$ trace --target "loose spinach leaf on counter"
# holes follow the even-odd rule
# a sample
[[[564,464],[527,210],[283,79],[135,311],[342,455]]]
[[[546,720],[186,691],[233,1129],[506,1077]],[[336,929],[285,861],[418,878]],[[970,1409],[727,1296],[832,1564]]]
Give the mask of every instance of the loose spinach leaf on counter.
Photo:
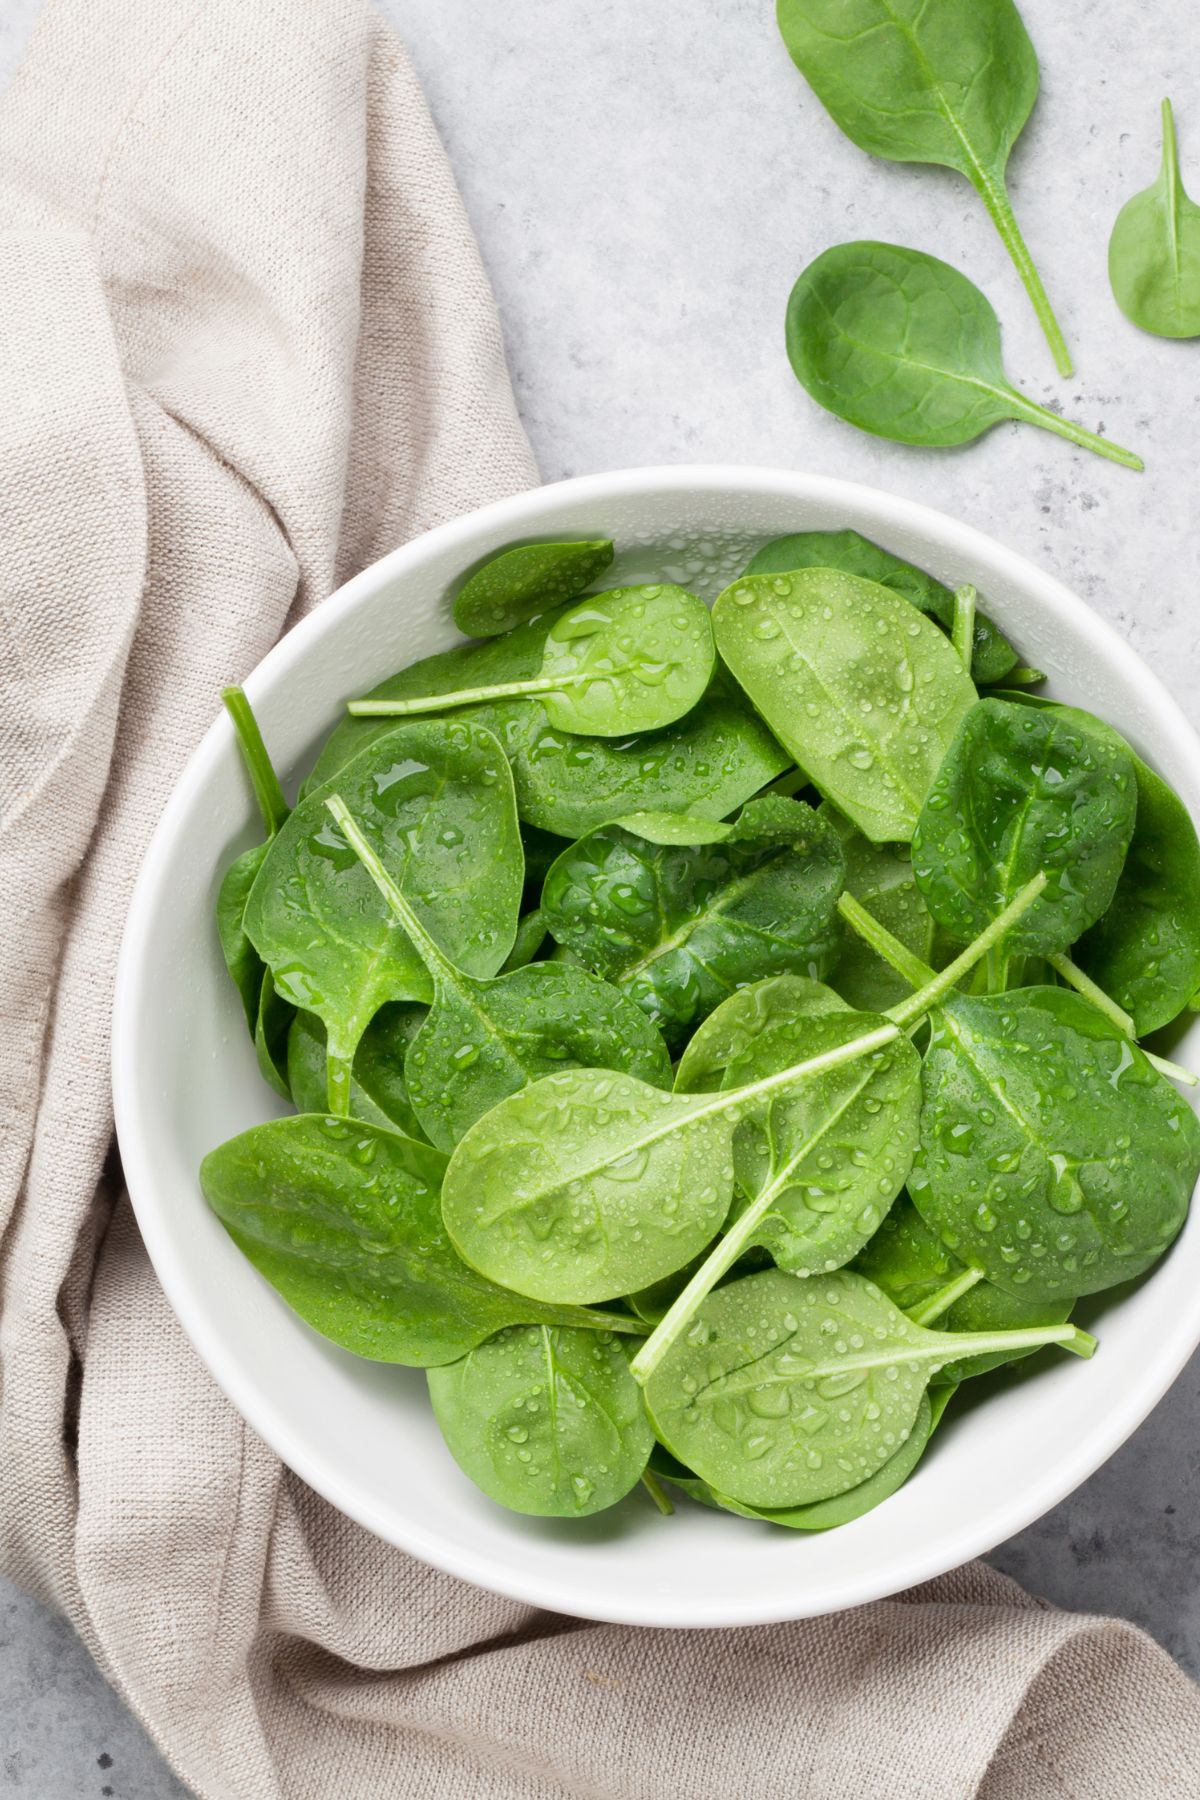
[[[1180,1230],[1200,1171],[1200,1120],[1118,1027],[1072,990],[1049,987],[1022,989],[986,997],[948,996],[931,1016],[930,1040],[923,1064],[920,1139],[909,1188],[917,1209],[958,1258],[1008,1292],[1033,1300],[1065,1299],[1100,1290],[1139,1275],[1163,1253]]]
[[[925,801],[913,841],[913,873],[932,917],[957,939],[971,938],[1036,870],[1048,874],[1047,888],[1014,928],[1003,953],[1048,954],[1064,950],[1104,913],[1114,894],[1134,829],[1138,793],[1131,757],[1114,735],[1093,729],[1085,715],[989,698],[980,701],[963,721]]]
[[[432,1004],[409,1041],[403,1065],[409,1100],[428,1139],[446,1152],[493,1106],[550,1071],[570,1066],[612,1068],[666,1088],[670,1081],[670,1064],[661,1038],[637,1007],[617,990],[580,969],[546,963],[532,964],[490,980],[473,979],[452,963],[428,932],[336,794],[326,800],[340,832],[361,861],[423,962],[432,986]]]
[[[778,796],[749,801],[735,822],[722,825],[673,814],[662,821],[645,814],[596,830],[562,852],[545,879],[541,911],[551,934],[588,968],[618,986],[674,1042],[737,987],[772,973],[827,974],[837,957],[841,934],[835,909],[845,865],[835,831],[804,803]]]
[[[438,1199],[446,1158],[431,1147],[363,1122],[301,1114],[253,1127],[206,1155],[199,1176],[207,1201],[247,1257],[296,1312],[324,1336],[359,1355],[380,1361],[426,1366],[453,1361],[505,1326],[546,1322],[601,1330],[622,1325],[617,1317],[569,1307],[547,1307],[494,1285],[461,1260],[443,1229]]]
[[[544,636],[537,673],[448,692],[440,686],[427,695],[404,698],[368,697],[348,703],[354,717],[402,716],[516,699],[538,699],[552,727],[582,735],[613,738],[664,727],[683,717],[701,699],[712,677],[715,659],[708,609],[697,597],[669,583],[611,590],[588,598],[554,615]]]
[[[614,551],[610,539],[567,542],[543,542],[514,546],[493,555],[466,579],[453,601],[453,621],[468,636],[489,637],[503,633],[533,617],[561,606],[583,592],[612,563]]]
[[[719,673],[699,706],[684,719],[657,732],[632,734],[624,741],[582,737],[551,728],[544,707],[535,700],[495,702],[471,708],[469,717],[497,734],[511,765],[520,816],[528,830],[572,839],[621,815],[638,810],[690,811],[719,820],[788,768],[792,760]],[[549,621],[541,618],[501,638],[437,654],[403,670],[371,691],[370,699],[401,699],[520,679],[537,673]],[[349,759],[396,726],[389,718],[346,717],[334,728],[301,792],[303,798],[325,785]],[[534,839],[531,869],[545,859],[545,843]]]
[[[713,627],[720,654],[759,712],[819,789],[873,841],[910,840],[929,787],[960,722],[975,701],[975,690],[951,645],[937,627],[890,590],[870,581],[826,569],[806,569],[787,574],[742,577],[720,595],[713,609]]]
[[[421,1005],[394,1003],[381,1006],[366,1028],[355,1052],[350,1083],[348,1117],[393,1129],[410,1138],[421,1139],[425,1136],[414,1113],[403,1076],[406,1051],[427,1010]],[[290,1092],[299,1112],[323,1113],[327,1106],[327,1054],[325,1029],[317,1015],[299,1010],[292,1021],[287,1042],[287,1068]]]
[[[786,335],[789,358],[797,378],[820,405],[862,430],[898,442],[934,447],[967,444],[1004,419],[1030,422],[1134,470],[1142,470],[1141,458],[1030,400],[1009,383],[1001,359],[999,320],[985,296],[970,280],[938,258],[900,246],[863,240],[830,248],[809,265],[797,280],[788,305]]]
[[[428,1371],[432,1407],[449,1449],[461,1468],[490,1498],[518,1513],[547,1517],[581,1518],[616,1504],[638,1482],[653,1447],[653,1434],[621,1344],[587,1329],[541,1326],[512,1327],[493,1337],[458,1362]]]
[[[846,1269],[804,1284],[776,1269],[731,1282],[708,1297],[689,1335],[674,1346],[644,1390],[655,1433],[673,1455],[721,1495],[756,1508],[781,1509],[833,1498],[875,1475],[909,1438],[931,1379],[951,1361],[969,1355],[1054,1343],[1089,1357],[1095,1341],[1069,1324],[1008,1333],[950,1333],[917,1327],[870,1283]]]
[[[1136,325],[1150,333],[1173,339],[1200,337],[1200,208],[1183,189],[1171,101],[1162,101],[1163,148],[1160,173],[1153,184],[1127,201],[1118,215],[1109,244],[1108,263],[1111,287],[1122,312]]]
[[[488,977],[502,965],[514,942],[523,878],[523,862],[510,772],[496,739],[472,721],[404,724],[378,740],[338,773],[338,786],[367,837],[436,941],[469,974]],[[328,1038],[331,1111],[345,1111],[354,1052],[369,1020],[386,1001],[429,1000],[429,977],[413,946],[358,859],[338,833],[319,791],[301,803],[276,837],[257,877],[246,908],[246,931],[272,971],[276,987],[291,1003],[321,1016]]]
[[[800,568],[829,567],[879,583],[906,599],[950,635],[954,621],[954,592],[931,576],[850,529],[838,531],[808,531],[777,538],[761,548],[746,567],[746,575],[785,574]],[[974,623],[971,675],[977,685],[995,684],[1011,673],[1018,664],[1018,654],[990,620],[977,611]]]
[[[1013,0],[856,0],[849,9],[843,0],[778,0],[777,15],[783,39],[794,61],[841,130],[864,151],[892,161],[939,164],[961,172],[979,193],[1025,286],[1062,375],[1073,372],[1069,354],[1040,277],[1015,220],[1005,183],[1009,155],[1033,108],[1038,89],[1038,63],[1034,48]]]

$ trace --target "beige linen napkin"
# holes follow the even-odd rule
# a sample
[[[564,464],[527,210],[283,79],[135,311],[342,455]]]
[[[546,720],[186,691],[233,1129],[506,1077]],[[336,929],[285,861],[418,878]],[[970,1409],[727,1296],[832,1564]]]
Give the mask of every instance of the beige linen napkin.
[[[289,624],[363,564],[430,525],[536,479],[507,383],[493,306],[446,165],[402,50],[358,0],[52,0],[0,116],[0,1088],[0,1565],[66,1614],[187,1783],[208,1800],[558,1800],[769,1800],[1182,1796],[1200,1792],[1200,1704],[1190,1683],[1135,1629],[1054,1612],[978,1565],[898,1600],[828,1620],[749,1631],[673,1634],[564,1621],[466,1587],[384,1546],[317,1500],[247,1429],[201,1367],[163,1299],[131,1219],[110,1145],[108,1019],[116,949],[132,880],[160,806],[228,683],[245,675]]]

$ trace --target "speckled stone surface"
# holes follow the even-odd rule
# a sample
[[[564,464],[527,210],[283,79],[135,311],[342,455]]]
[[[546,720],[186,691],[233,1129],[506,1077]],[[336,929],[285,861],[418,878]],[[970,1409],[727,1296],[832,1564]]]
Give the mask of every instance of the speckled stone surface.
[[[1200,446],[1200,343],[1172,344],[1141,335],[1118,314],[1106,280],[1106,239],[1120,201],[1151,178],[1158,160],[1158,100],[1173,91],[1185,167],[1200,195],[1200,19],[1163,0],[1132,10],[1125,0],[1021,0],[1042,60],[1043,94],[1011,167],[1015,205],[1075,354],[1078,375],[1061,382],[1015,276],[976,197],[957,176],[872,162],[841,137],[788,63],[763,0],[712,0],[691,8],[615,0],[591,7],[557,0],[386,0],[384,8],[414,53],[497,289],[521,408],[546,479],[623,465],[727,460],[820,469],[923,499],[992,533],[1054,571],[1126,635],[1200,724],[1196,459]],[[920,453],[865,438],[819,412],[791,379],[781,343],[784,302],[799,268],[830,243],[872,235],[931,249],[968,270],[1000,311],[1009,374],[1032,395],[1144,454],[1148,472],[1140,478],[1027,427],[1003,427],[965,451]],[[1117,1613],[1140,1623],[1200,1675],[1200,1359],[1122,1452],[1054,1512],[994,1554],[996,1563],[1060,1606]],[[0,1583],[0,1792],[32,1800],[164,1800],[181,1792],[66,1627]],[[0,82],[8,76],[39,7],[39,0],[0,0]]]

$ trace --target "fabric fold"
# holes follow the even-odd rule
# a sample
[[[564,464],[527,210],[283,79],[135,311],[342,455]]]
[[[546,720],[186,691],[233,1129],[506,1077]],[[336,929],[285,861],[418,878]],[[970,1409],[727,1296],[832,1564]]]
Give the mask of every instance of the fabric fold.
[[[183,1779],[205,1800],[394,1800],[659,1800],[803,1800],[1172,1796],[1200,1791],[1200,1705],[1189,1681],[1131,1627],[1056,1613],[978,1565],[898,1599],[834,1618],[741,1631],[668,1633],[565,1620],[467,1586],[377,1541],[305,1488],[248,1429],[195,1355],[153,1276],[112,1156],[108,1021],[118,945],[133,879],[162,804],[229,684],[245,677],[285,629],[358,569],[422,530],[537,479],[509,388],[495,309],[448,168],[403,49],[358,0],[51,0],[0,113],[0,913],[19,951],[0,970],[0,1567],[65,1613]]]

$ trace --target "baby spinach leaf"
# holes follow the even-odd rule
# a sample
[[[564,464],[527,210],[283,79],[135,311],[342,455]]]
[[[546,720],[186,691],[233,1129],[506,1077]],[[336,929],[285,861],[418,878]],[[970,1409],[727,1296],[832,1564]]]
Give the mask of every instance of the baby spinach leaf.
[[[1131,758],[1114,736],[1094,730],[1083,715],[990,698],[980,701],[963,721],[924,804],[913,842],[913,873],[931,914],[953,937],[970,939],[1036,869],[1048,875],[1046,889],[1013,930],[1006,946],[1007,953],[1045,954],[1064,950],[1103,914],[1112,899],[1134,828],[1138,794]]]
[[[661,1037],[636,1006],[609,985],[576,968],[545,963],[530,965],[488,982],[474,979],[455,966],[431,937],[338,796],[330,795],[326,801],[341,833],[368,872],[426,968],[433,990],[432,1004],[413,1035],[405,1056],[405,1077],[410,1101],[427,1137],[440,1148],[448,1151],[487,1110],[540,1076],[569,1065],[618,1069],[665,1087],[670,1083],[670,1064]]]
[[[900,1196],[873,1237],[850,1266],[880,1288],[905,1313],[915,1313],[920,1306],[968,1272],[924,1220],[907,1195]],[[936,1317],[948,1329],[958,1331],[993,1331],[1065,1323],[1072,1309],[1073,1299],[1037,1300],[1006,1292],[980,1276]],[[940,1378],[955,1384],[1035,1353],[1035,1346],[961,1359],[948,1365]]]
[[[587,598],[554,616],[545,635],[537,674],[448,692],[441,690],[417,698],[366,698],[348,703],[351,716],[405,715],[526,697],[538,697],[552,727],[582,735],[620,738],[669,725],[691,710],[709,686],[715,659],[709,615],[702,601],[677,586],[668,584],[616,589]]]
[[[471,718],[496,733],[510,762],[524,828],[571,839],[634,809],[688,811],[718,819],[730,812],[788,767],[791,760],[741,698],[717,674],[704,699],[686,718],[654,733],[636,733],[622,741],[582,737],[554,729],[537,700],[509,700],[471,708]],[[549,620],[540,619],[501,638],[441,653],[399,672],[372,691],[372,699],[398,699],[523,678],[538,671]],[[395,726],[389,719],[346,716],[334,729],[302,791],[303,798],[327,783],[349,759]]]
[[[1108,263],[1111,286],[1120,309],[1135,325],[1156,335],[1176,339],[1200,336],[1200,208],[1185,191],[1180,171],[1173,113],[1170,100],[1162,101],[1163,148],[1160,173],[1152,185],[1126,202],[1118,215],[1109,244]]]
[[[899,442],[934,447],[968,443],[1002,420],[1028,421],[1124,466],[1141,471],[1142,459],[1029,399],[1009,383],[1001,360],[999,320],[985,296],[970,280],[938,258],[899,246],[870,241],[845,244],[827,250],[805,269],[794,286],[787,313],[787,349],[794,373],[816,402],[861,430]]]
[[[464,582],[453,601],[453,617],[460,630],[469,636],[488,637],[503,633],[533,617],[559,607],[583,592],[613,562],[613,542],[604,539],[572,542],[543,542],[514,546],[493,555]]]
[[[338,785],[366,836],[418,915],[455,962],[471,975],[486,976],[500,968],[514,941],[522,884],[522,858],[510,772],[496,739],[472,721],[406,724],[378,740],[338,773]],[[277,990],[289,1001],[322,1017],[328,1037],[331,1111],[345,1111],[353,1054],[368,1021],[385,1001],[429,999],[429,977],[407,935],[336,828],[319,791],[301,803],[277,836],[252,889],[246,912],[246,932],[271,968]]]
[[[1137,788],[1136,818],[1132,840],[1109,908],[1073,949],[1074,961],[1134,1019],[1136,1035],[1142,1036],[1173,1021],[1200,985],[1200,846],[1192,820],[1181,800],[1157,774],[1130,752]]]
[[[575,1327],[516,1326],[493,1336],[458,1362],[428,1371],[432,1407],[450,1452],[466,1475],[490,1498],[518,1513],[544,1517],[580,1518],[614,1505],[637,1484],[653,1446],[653,1435],[620,1343],[604,1335]]]
[[[426,1013],[423,1006],[394,1003],[382,1006],[365,1029],[354,1056],[349,1095],[348,1117],[391,1128],[419,1141],[424,1135],[410,1101],[404,1078],[404,1060],[410,1043]],[[315,1014],[299,1011],[290,1026],[287,1048],[287,1074],[292,1098],[301,1113],[324,1113],[327,1102],[327,1054],[325,1028]]]
[[[979,193],[1027,290],[1061,374],[1072,374],[1070,356],[1040,278],[1014,217],[1006,187],[1006,167],[1013,146],[1031,112],[1038,91],[1038,63],[1034,49],[1013,0],[856,0],[851,12],[841,0],[778,0],[778,24],[793,60],[841,130],[862,150],[892,161],[939,164],[963,173]]]
[[[548,936],[545,920],[539,906],[525,914],[519,921],[513,947],[502,968],[501,973],[508,973],[527,966],[535,961]]]
[[[909,601],[950,635],[954,624],[954,593],[939,581],[851,529],[836,531],[810,531],[777,538],[761,548],[747,565],[746,575],[785,574],[801,568],[830,568],[879,583]],[[982,613],[975,613],[971,674],[977,685],[988,685],[1003,680],[1018,664],[1018,654],[995,626]]]
[[[943,634],[908,603],[876,583],[828,569],[806,569],[787,574],[742,577],[714,603],[713,626],[720,654],[759,712],[816,785],[873,842],[910,839],[931,782],[959,724],[975,700],[975,689]]]
[[[1121,1031],[1079,995],[1061,988],[1031,988],[988,997],[951,996],[931,1017],[931,1036],[923,1067],[920,1142],[909,1188],[919,1212],[957,1256],[1007,1292],[1032,1300],[1070,1299],[1133,1278],[1157,1260],[1181,1229],[1200,1170],[1200,1120]]]
[[[438,1196],[446,1159],[432,1148],[373,1125],[325,1116],[299,1115],[253,1127],[206,1155],[199,1176],[206,1200],[250,1261],[306,1323],[344,1348],[374,1360],[424,1366],[453,1361],[504,1326],[523,1323],[578,1324],[597,1330],[621,1325],[620,1318],[567,1307],[549,1308],[493,1285],[460,1260],[442,1226]]]
[[[908,1040],[901,1035],[864,1056],[775,1093],[763,1108],[747,1112],[733,1136],[734,1176],[741,1200],[723,1234],[633,1361],[634,1376],[645,1382],[689,1327],[717,1283],[752,1246],[766,1249],[778,1266],[804,1278],[844,1265],[870,1238],[908,1177],[917,1135],[920,1101],[920,1060]],[[848,1011],[833,1011],[774,1026],[752,1040],[725,1072],[723,1087],[739,1091],[886,1027],[884,1018]]]
[[[584,1069],[548,1076],[500,1102],[468,1131],[453,1153],[443,1192],[443,1217],[456,1244],[473,1265],[506,1285],[542,1298],[588,1301],[628,1294],[684,1266],[713,1238],[728,1212],[733,1186],[732,1133],[739,1123],[788,1089],[889,1045],[955,986],[1040,891],[1039,876],[986,931],[927,986],[893,1010],[889,1022],[785,1070],[716,1094],[665,1094],[626,1075]]]
[[[735,988],[770,973],[795,972],[818,978],[832,967],[841,943],[835,908],[845,867],[835,832],[806,804],[779,796],[748,802],[735,822],[721,824],[675,815],[664,820],[638,814],[639,834],[622,823],[603,827],[563,851],[547,875],[542,894],[542,914],[551,933],[595,973],[618,985],[669,1038],[677,1040]]]
[[[929,1381],[946,1364],[964,1355],[1053,1342],[1090,1356],[1095,1341],[1069,1324],[1007,1334],[930,1331],[915,1325],[870,1283],[847,1269],[803,1284],[777,1269],[736,1280],[710,1295],[686,1338],[675,1345],[644,1390],[656,1436],[720,1495],[756,1508],[783,1509],[838,1496],[876,1474],[912,1434]]]
[[[277,993],[270,970],[264,968],[259,995],[259,1003],[254,1035],[256,1058],[260,1072],[266,1082],[285,1100],[293,1099],[287,1071],[287,1047],[290,1028],[296,1015],[296,1008]]]
[[[224,960],[240,996],[251,1036],[259,1040],[259,1020],[262,1009],[265,966],[244,930],[245,904],[271,842],[288,817],[289,809],[250,704],[241,687],[225,688],[222,699],[234,728],[238,744],[258,804],[267,838],[236,857],[223,877],[217,898],[216,919]]]
[[[674,1084],[676,1093],[714,1092],[722,1086],[726,1070],[754,1041],[778,1024],[789,1024],[798,1019],[848,1010],[846,1003],[832,988],[806,977],[786,974],[766,978],[741,988],[724,1000],[694,1032],[678,1063]]]

